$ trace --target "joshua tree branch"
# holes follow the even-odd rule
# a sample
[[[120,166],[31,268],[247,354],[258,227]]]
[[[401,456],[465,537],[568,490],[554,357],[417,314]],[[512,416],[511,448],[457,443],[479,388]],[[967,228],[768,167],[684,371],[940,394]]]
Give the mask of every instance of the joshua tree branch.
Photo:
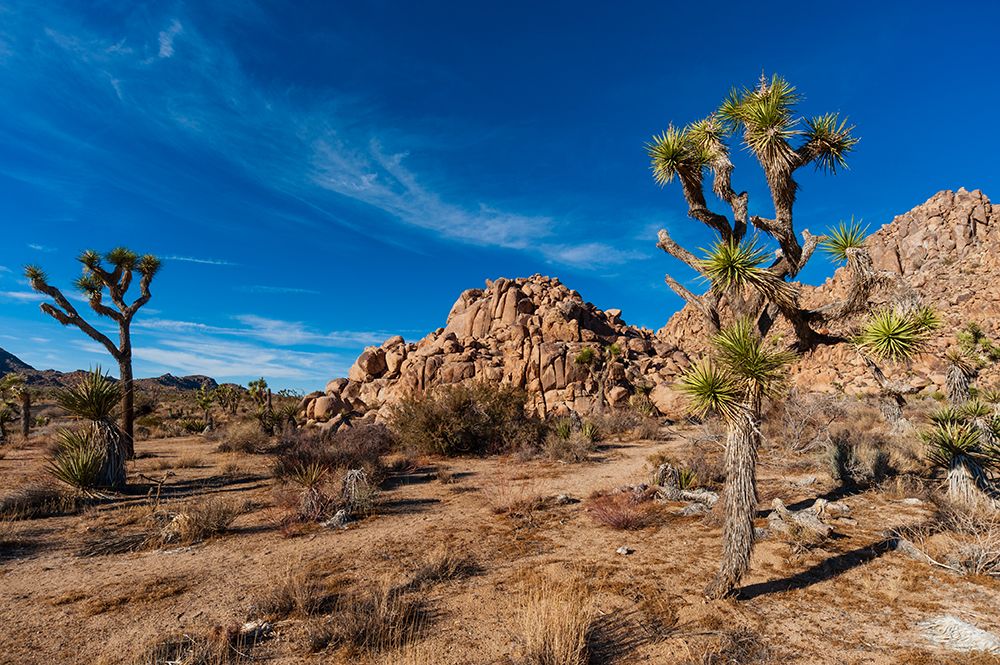
[[[719,330],[721,326],[719,315],[713,299],[708,296],[697,296],[669,275],[665,275],[665,281],[670,288],[679,296],[701,312],[715,331]]]
[[[666,229],[660,229],[658,233],[658,240],[657,247],[683,262],[696,271],[701,272],[699,259],[692,253],[675,242]]]
[[[35,288],[56,300],[61,310],[49,303],[41,304],[41,310],[55,319],[63,325],[74,325],[79,328],[90,337],[104,346],[114,358],[120,362],[121,358],[121,352],[112,340],[97,330],[81,317],[56,288],[43,284],[38,284]]]

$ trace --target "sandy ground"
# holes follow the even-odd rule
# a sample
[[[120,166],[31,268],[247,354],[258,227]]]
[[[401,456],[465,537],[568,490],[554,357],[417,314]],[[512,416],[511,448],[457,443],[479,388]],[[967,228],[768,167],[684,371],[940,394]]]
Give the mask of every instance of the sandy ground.
[[[934,615],[951,614],[1000,634],[1000,582],[987,578],[966,578],[910,560],[886,546],[886,528],[920,521],[929,507],[872,491],[843,497],[853,522],[837,522],[837,537],[817,549],[797,553],[787,543],[768,539],[759,544],[740,601],[704,602],[700,592],[713,573],[720,541],[720,527],[702,517],[680,517],[672,507],[659,511],[650,527],[628,533],[594,523],[585,499],[595,491],[643,482],[649,477],[648,456],[663,451],[682,458],[691,443],[674,434],[665,441],[612,444],[595,461],[577,465],[493,458],[446,460],[455,482],[446,484],[434,479],[432,461],[394,480],[385,488],[377,514],[340,531],[318,528],[287,538],[276,529],[268,456],[216,453],[212,444],[198,437],[140,442],[132,473],[161,478],[164,466],[185,462],[162,487],[165,505],[207,495],[251,502],[252,510],[237,519],[232,532],[192,547],[86,558],[76,555],[81,544],[99,528],[125,529],[145,501],[144,492],[73,515],[22,522],[24,544],[0,559],[0,662],[24,664],[127,662],[156,638],[176,631],[203,631],[211,626],[242,624],[256,595],[292,570],[308,568],[329,579],[360,587],[410,575],[427,551],[442,543],[473,556],[480,566],[476,575],[435,585],[424,598],[431,611],[417,644],[424,662],[462,664],[515,663],[519,645],[518,591],[535,575],[582,581],[596,602],[600,640],[593,662],[632,663],[701,662],[703,650],[722,630],[745,625],[760,633],[775,663],[972,663],[969,656],[932,650],[914,626]],[[824,475],[806,486],[794,481],[805,474],[778,464],[765,452],[761,473],[762,509],[775,497],[803,507],[834,488]],[[344,663],[331,653],[310,654],[303,641],[301,621],[278,621],[275,639],[255,649],[254,656],[268,663]],[[43,476],[41,449],[8,450],[0,463],[0,488],[6,491]],[[516,517],[495,514],[490,506],[509,494],[570,495],[584,502],[547,507]],[[615,553],[621,545],[634,550],[628,557]]]

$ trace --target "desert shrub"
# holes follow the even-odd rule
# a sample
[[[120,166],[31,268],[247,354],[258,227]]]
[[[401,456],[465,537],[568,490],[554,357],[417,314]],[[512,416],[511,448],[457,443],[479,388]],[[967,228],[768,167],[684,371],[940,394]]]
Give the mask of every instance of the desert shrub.
[[[23,530],[21,526],[14,517],[0,513],[0,554],[16,548],[22,544],[23,536]]]
[[[944,548],[943,558],[948,565],[966,574],[1000,576],[1000,513],[992,506],[985,503],[966,505],[939,499],[936,503],[936,512],[933,518],[934,530],[945,532],[950,536]]]
[[[519,610],[522,662],[529,665],[586,665],[588,661],[588,642],[594,629],[595,612],[593,604],[582,585],[571,583],[559,585],[544,578],[540,583],[528,585],[523,592]]]
[[[652,509],[651,504],[642,501],[641,498],[630,492],[618,492],[610,494],[600,495],[590,500],[587,510],[593,520],[598,523],[618,530],[637,530],[650,525]]]
[[[682,482],[685,470],[695,477],[694,485],[710,489],[720,489],[724,484],[726,476],[724,462],[720,455],[710,456],[705,450],[699,448],[694,450],[682,469]]]
[[[647,393],[639,392],[629,397],[629,407],[635,412],[641,416],[646,417],[652,417],[657,414],[657,410]]]
[[[271,439],[261,431],[259,426],[255,421],[241,420],[229,423],[224,427],[212,430],[209,435],[210,440],[219,442],[216,449],[220,452],[239,452],[252,454],[265,451],[271,443]]]
[[[378,484],[385,472],[381,457],[392,450],[395,441],[390,430],[382,424],[365,424],[330,435],[325,435],[314,430],[297,430],[283,436],[279,444],[278,455],[273,470],[274,477],[284,479],[297,470],[313,464],[330,472],[353,469],[360,469],[365,472],[370,482]]]
[[[67,495],[54,487],[38,485],[20,488],[0,499],[0,515],[4,515],[12,519],[29,519],[59,515],[76,512],[80,505],[79,499]]]
[[[526,412],[527,395],[523,390],[510,386],[496,386],[484,383],[445,386],[406,398],[393,410],[391,425],[400,442],[406,449],[425,453],[451,456],[513,453],[525,448],[538,449],[543,435],[543,426],[540,420]]]
[[[543,454],[554,460],[570,463],[579,463],[587,460],[590,454],[595,451],[595,445],[578,431],[574,431],[566,438],[551,433],[546,436],[542,449]]]
[[[894,473],[884,441],[877,437],[867,435],[852,429],[841,428],[831,432],[830,440],[826,447],[825,456],[828,471],[835,480],[846,486],[869,487],[879,484]]]
[[[799,453],[814,450],[828,441],[831,424],[846,418],[847,406],[844,400],[835,396],[822,394],[806,393],[794,387],[780,399],[773,400],[764,419],[764,433],[767,440],[779,443],[790,451]]]

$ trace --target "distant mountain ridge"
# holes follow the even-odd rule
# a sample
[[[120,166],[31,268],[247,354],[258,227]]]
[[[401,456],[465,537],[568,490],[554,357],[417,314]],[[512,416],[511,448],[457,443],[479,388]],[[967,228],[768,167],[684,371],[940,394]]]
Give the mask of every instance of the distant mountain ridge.
[[[0,347],[0,377],[10,373],[17,373],[23,375],[28,385],[38,387],[61,387],[76,382],[86,373],[83,369],[70,372],[61,372],[53,369],[41,370],[36,369]],[[160,388],[182,392],[196,390],[204,385],[213,390],[220,385],[214,378],[202,375],[175,376],[168,373],[157,377],[135,379],[134,384],[138,387],[144,389]]]

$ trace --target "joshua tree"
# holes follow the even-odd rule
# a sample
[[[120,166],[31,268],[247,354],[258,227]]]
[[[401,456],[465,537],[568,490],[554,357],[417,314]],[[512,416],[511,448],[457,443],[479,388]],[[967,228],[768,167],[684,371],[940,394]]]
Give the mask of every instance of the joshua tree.
[[[231,415],[235,416],[238,411],[239,405],[242,399],[242,390],[238,387],[232,384],[223,384],[217,388],[214,392],[215,399],[224,410]]]
[[[957,335],[958,344],[956,348],[949,349],[944,356],[947,364],[946,383],[947,397],[952,406],[961,406],[971,398],[971,388],[973,382],[983,368],[1000,358],[1000,347],[995,346],[978,324],[971,321]]]
[[[203,411],[205,425],[210,428],[212,427],[211,412],[211,408],[215,400],[215,391],[209,389],[206,385],[202,385],[197,390],[195,394],[195,400],[198,405]]]
[[[574,362],[585,370],[588,376],[594,379],[597,384],[596,389],[599,409],[603,409],[606,404],[606,392],[611,386],[612,378],[611,373],[622,353],[621,347],[616,342],[601,348],[585,347],[574,357]]]
[[[666,283],[693,308],[702,314],[713,334],[728,329],[725,322],[737,320],[742,339],[767,367],[786,362],[783,352],[765,350],[763,340],[780,316],[790,324],[796,350],[805,351],[818,345],[847,341],[847,336],[830,332],[830,326],[867,311],[874,290],[891,278],[875,270],[859,224],[844,224],[827,238],[803,231],[800,239],[793,225],[793,211],[798,185],[794,178],[799,168],[809,165],[835,174],[858,142],[847,122],[834,113],[804,119],[796,115],[797,93],[787,81],[775,75],[751,89],[734,89],[716,112],[682,128],[671,126],[646,145],[655,180],[662,185],[679,181],[691,218],[706,225],[717,237],[704,259],[678,244],[665,229],[659,231],[658,247],[699,273],[711,285],[707,292],[698,296],[667,274]],[[696,404],[709,399],[732,424],[726,455],[731,466],[726,491],[727,523],[720,574],[705,592],[713,598],[731,594],[748,566],[752,545],[752,517],[755,504],[754,479],[759,434],[754,432],[760,408],[754,408],[754,395],[766,395],[766,383],[742,393],[732,384],[733,368],[719,374],[714,365],[696,365],[698,375],[687,377]],[[845,298],[813,309],[800,306],[796,278],[822,241],[832,256],[845,262],[850,282]],[[748,193],[733,189],[729,139],[737,134],[764,171],[774,212],[772,218],[750,214]],[[731,209],[731,217],[711,209],[706,192],[706,176],[712,175],[711,192]],[[760,241],[776,243],[778,250],[772,259]],[[756,351],[749,341],[747,325],[755,331]],[[722,410],[723,404],[740,404],[740,409]],[[719,397],[703,391],[714,384]],[[748,238],[751,227],[760,235]]]
[[[920,306],[909,309],[899,305],[880,309],[867,317],[854,341],[855,346],[879,385],[882,399],[880,407],[884,417],[897,432],[908,428],[908,423],[903,416],[902,407],[906,404],[905,396],[918,392],[919,388],[888,379],[878,362],[885,361],[896,364],[907,364],[917,355],[923,352],[933,333],[940,325],[940,321],[931,309]]]
[[[763,400],[772,395],[783,385],[786,375],[786,366],[794,357],[794,353],[767,347],[750,320],[745,318],[724,328],[712,338],[715,355],[695,365],[682,378],[681,387],[692,400],[695,411],[701,415],[711,411],[718,412],[728,425],[725,465],[727,477],[724,495],[725,518],[723,530],[724,545],[722,561],[718,574],[704,593],[713,599],[730,594],[749,568],[754,538],[753,521],[757,506],[756,463],[761,436],[760,423]]]
[[[26,385],[22,385],[17,390],[18,397],[20,398],[20,404],[21,412],[20,417],[22,438],[26,440],[30,437],[31,419],[32,395],[30,388]]]
[[[0,377],[0,445],[6,442],[7,432],[7,425],[13,421],[15,417],[14,407],[16,398],[22,394],[23,384],[23,377],[18,374],[10,373]],[[22,408],[22,420],[25,415]]]
[[[83,267],[83,274],[74,284],[87,298],[90,306],[98,316],[110,318],[118,324],[119,340],[117,344],[84,319],[60,290],[50,285],[44,272],[38,266],[26,266],[25,274],[34,290],[50,297],[54,302],[41,304],[41,310],[64,325],[74,325],[106,348],[118,364],[121,384],[121,416],[127,457],[133,457],[134,401],[132,362],[131,323],[138,310],[151,299],[150,284],[162,264],[160,260],[149,254],[140,256],[123,246],[109,251],[104,257],[92,250],[85,251],[78,258]],[[126,294],[132,284],[134,272],[139,274],[139,296],[130,305],[125,302]],[[113,307],[104,303],[105,289]]]
[[[273,406],[272,393],[265,379],[262,377],[248,383],[248,388],[251,398],[256,406],[256,415],[262,431],[269,436],[274,434],[276,425]]]
[[[49,466],[50,472],[57,478],[84,491],[95,487],[121,489],[125,484],[126,478],[127,436],[115,423],[113,417],[115,409],[121,402],[122,385],[109,379],[98,367],[75,385],[59,391],[56,396],[57,403],[71,415],[90,422],[78,430],[62,430],[59,434],[59,441],[56,453]]]

